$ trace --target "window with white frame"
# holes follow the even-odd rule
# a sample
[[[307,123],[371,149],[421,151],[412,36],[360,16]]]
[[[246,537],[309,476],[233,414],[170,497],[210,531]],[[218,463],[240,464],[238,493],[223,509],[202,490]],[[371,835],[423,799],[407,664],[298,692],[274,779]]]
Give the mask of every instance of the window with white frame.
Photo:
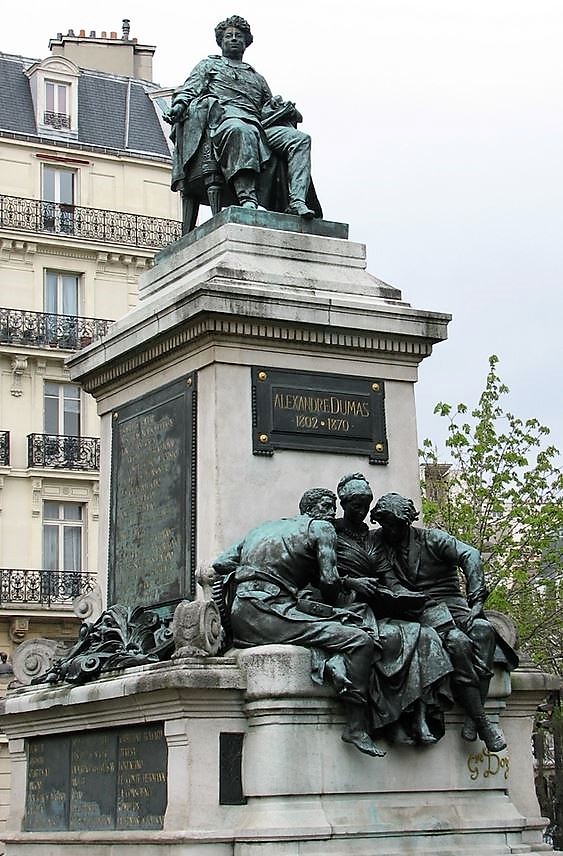
[[[71,205],[75,205],[75,192],[76,174],[75,170],[68,169],[43,165],[43,191],[42,196],[44,200],[61,204]]]
[[[79,503],[44,500],[43,505],[43,569],[53,571],[70,571],[81,572],[83,567],[84,533],[84,514],[85,506]]]
[[[45,101],[44,124],[52,127],[58,130],[66,130],[71,128],[70,102],[70,88],[69,84],[46,80],[45,83]]]
[[[75,316],[79,315],[79,287],[80,275],[52,270],[46,270],[44,284],[44,311],[56,315]]]
[[[61,435],[71,437],[80,437],[81,395],[80,385],[46,381],[44,387],[44,434]]]
[[[49,270],[44,271],[44,319],[46,340],[49,344],[61,347],[76,348],[78,341],[79,289],[80,278],[78,274]]]
[[[49,231],[61,232],[69,234],[74,233],[74,207],[76,203],[76,171],[43,164],[42,175],[43,223],[44,228]]]

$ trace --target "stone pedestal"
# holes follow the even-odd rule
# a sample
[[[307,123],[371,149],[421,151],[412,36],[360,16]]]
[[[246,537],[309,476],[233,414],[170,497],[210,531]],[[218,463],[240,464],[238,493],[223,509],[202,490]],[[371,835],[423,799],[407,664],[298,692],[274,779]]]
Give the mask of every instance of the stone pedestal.
[[[6,856],[81,856],[87,850],[89,856],[303,856],[402,856],[406,853],[434,856],[537,854],[551,850],[541,844],[541,821],[533,788],[532,758],[529,752],[531,724],[538,697],[548,689],[545,676],[534,670],[517,671],[514,676],[515,693],[512,698],[508,679],[497,674],[487,706],[491,716],[499,715],[510,742],[507,752],[487,754],[479,741],[470,745],[460,738],[461,713],[448,716],[446,735],[439,744],[427,748],[389,747],[385,758],[368,758],[340,739],[345,714],[329,689],[316,686],[310,678],[310,651],[295,646],[263,646],[219,658],[184,660],[135,668],[84,687],[46,689],[24,688],[6,700],[3,722],[8,737],[13,769],[12,802],[6,841]],[[21,831],[26,809],[27,756],[24,747],[25,738],[37,738],[162,723],[168,749],[167,777],[168,797],[162,830]],[[226,769],[221,749],[225,734],[242,735],[242,759]],[[244,804],[221,804],[225,774],[235,779],[240,772]]]
[[[343,473],[365,471],[377,495],[393,489],[419,498],[419,484],[414,389],[419,364],[446,335],[449,316],[415,309],[401,298],[401,293],[366,272],[365,246],[348,241],[345,224],[301,220],[297,217],[230,208],[161,253],[154,268],[140,277],[140,305],[112,327],[103,341],[74,356],[68,363],[72,376],[96,397],[102,422],[102,453],[100,511],[102,538],[107,544],[112,423],[131,402],[144,399],[171,383],[185,378],[197,391],[194,432],[192,565],[207,562],[262,520],[295,514],[298,500],[305,489],[316,485],[334,488]],[[298,449],[261,447],[251,369],[331,374],[338,380],[349,378],[377,384],[384,408],[383,436],[372,438],[388,458],[388,464],[370,466],[369,456],[355,453],[344,435],[342,453]],[[295,419],[309,412],[295,407]],[[102,588],[108,569],[100,568]],[[296,403],[284,397],[289,408]]]

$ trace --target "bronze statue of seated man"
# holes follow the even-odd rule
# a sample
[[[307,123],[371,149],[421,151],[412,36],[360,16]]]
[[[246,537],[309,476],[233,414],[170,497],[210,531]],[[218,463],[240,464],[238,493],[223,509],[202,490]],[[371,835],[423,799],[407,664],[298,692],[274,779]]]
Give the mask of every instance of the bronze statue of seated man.
[[[172,189],[187,193],[190,183],[190,173],[202,142],[207,135],[211,151],[226,184],[226,198],[232,197],[244,208],[256,209],[260,206],[308,218],[321,217],[322,213],[311,180],[310,152],[312,139],[294,126],[303,119],[293,104],[273,96],[265,79],[243,60],[244,51],[254,41],[248,23],[240,16],[232,16],[216,26],[215,35],[222,52],[221,56],[209,56],[196,65],[183,85],[174,92],[171,109],[165,118],[174,125],[171,137],[175,143],[172,176]],[[279,181],[270,173],[279,161],[286,174],[285,180]],[[270,182],[264,180],[264,175],[269,173]]]

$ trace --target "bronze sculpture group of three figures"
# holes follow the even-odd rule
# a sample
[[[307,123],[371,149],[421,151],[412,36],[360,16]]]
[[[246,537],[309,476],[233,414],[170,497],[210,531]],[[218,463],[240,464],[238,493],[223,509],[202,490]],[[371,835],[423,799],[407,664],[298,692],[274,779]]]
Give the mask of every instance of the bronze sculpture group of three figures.
[[[412,527],[418,515],[411,500],[394,493],[385,494],[374,504],[370,518],[380,526],[371,530],[365,522],[374,496],[364,475],[355,472],[340,479],[337,492],[344,515],[336,519],[337,496],[327,488],[310,488],[301,498],[298,516],[259,525],[215,560],[213,566],[221,581],[235,647],[246,647],[271,643],[297,644],[312,649],[313,679],[331,684],[345,706],[347,719],[342,738],[370,756],[385,754],[375,742],[381,736],[394,743],[432,744],[444,734],[443,712],[456,701],[466,713],[462,736],[469,741],[481,737],[489,751],[501,751],[506,745],[501,729],[486,716],[484,706],[495,661],[513,669],[518,664],[515,653],[498,635],[482,611],[487,594],[479,551],[441,530]],[[460,588],[459,569],[465,578],[465,595]]]

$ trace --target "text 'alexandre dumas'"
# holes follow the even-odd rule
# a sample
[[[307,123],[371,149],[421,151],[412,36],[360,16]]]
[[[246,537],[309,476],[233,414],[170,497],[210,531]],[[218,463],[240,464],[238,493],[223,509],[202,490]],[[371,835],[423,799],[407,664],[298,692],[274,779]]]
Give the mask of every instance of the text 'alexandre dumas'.
[[[316,395],[282,391],[276,391],[273,395],[273,407],[275,416],[276,411],[285,411],[287,416],[294,414],[291,418],[295,428],[324,430],[338,432],[346,432],[350,430],[354,420],[370,419],[370,403],[368,397],[355,397],[331,394]]]

